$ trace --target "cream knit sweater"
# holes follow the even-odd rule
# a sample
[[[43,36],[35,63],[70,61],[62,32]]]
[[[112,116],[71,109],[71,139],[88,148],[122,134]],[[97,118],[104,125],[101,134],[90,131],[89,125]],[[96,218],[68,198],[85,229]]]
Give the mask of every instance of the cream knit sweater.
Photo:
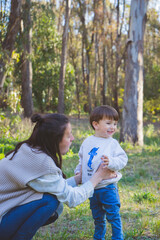
[[[50,192],[58,197],[60,201],[65,203],[71,207],[75,206],[81,203],[87,199],[87,198],[92,196],[94,190],[91,182],[89,181],[83,185],[79,187],[72,187],[67,184],[73,185],[74,177],[67,181],[62,176],[62,171],[55,164],[52,158],[45,154],[35,149],[30,148],[27,144],[23,144],[15,155],[11,161],[10,159],[13,153],[8,156],[0,161],[0,218],[7,212],[14,207],[36,200],[41,199],[44,192],[48,192],[46,187],[36,189],[32,184],[28,185],[29,181],[31,183],[44,176],[49,176],[50,174],[53,181],[52,186]]]

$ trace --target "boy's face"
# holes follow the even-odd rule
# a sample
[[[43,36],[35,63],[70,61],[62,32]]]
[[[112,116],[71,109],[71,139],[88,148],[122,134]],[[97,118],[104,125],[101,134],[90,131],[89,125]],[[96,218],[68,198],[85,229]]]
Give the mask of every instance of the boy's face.
[[[95,130],[95,136],[97,137],[101,137],[105,138],[112,137],[115,132],[116,132],[117,126],[117,121],[108,119],[109,118],[104,118],[98,122],[94,121],[93,122],[92,124]]]

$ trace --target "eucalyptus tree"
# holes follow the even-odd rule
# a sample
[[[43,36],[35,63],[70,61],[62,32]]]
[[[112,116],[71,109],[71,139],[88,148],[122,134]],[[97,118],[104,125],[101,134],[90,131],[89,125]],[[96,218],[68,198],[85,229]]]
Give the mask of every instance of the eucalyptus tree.
[[[105,41],[102,42],[104,42],[103,45],[103,88],[102,92],[103,96],[103,104],[107,104],[107,91],[109,78],[108,74],[107,57],[107,47],[105,43]],[[107,13],[106,0],[103,0],[103,36],[105,40],[107,33],[106,35],[107,31]]]
[[[123,2],[122,7],[120,7],[120,1],[117,2],[118,6],[114,4],[109,1],[96,0],[92,1],[76,0],[74,3],[74,10],[76,14],[76,18],[75,22],[77,22],[77,15],[79,18],[80,22],[78,21],[79,25],[75,30],[75,35],[77,31],[82,36],[77,38],[77,42],[82,40],[81,47],[81,57],[79,57],[79,62],[81,59],[81,70],[82,74],[81,79],[83,79],[83,88],[84,98],[86,98],[86,102],[83,101],[84,105],[84,109],[88,112],[92,109],[91,108],[98,104],[112,104],[118,109],[118,98],[120,82],[119,79],[119,70],[123,57],[124,59],[125,45],[125,33],[121,32],[124,25],[125,0]],[[120,13],[121,8],[123,11]]]
[[[91,50],[93,43],[93,32],[92,30],[91,32],[91,36],[88,35],[90,35],[87,27],[86,14],[87,16],[87,2],[83,0],[78,0],[77,2],[79,7],[77,10],[81,23],[82,39],[82,68],[84,79],[83,78],[84,86],[84,90],[86,94],[87,98],[87,103],[84,107],[86,112],[91,112],[92,107],[91,102],[91,92],[90,73],[90,62]],[[93,30],[93,28],[91,29]]]
[[[1,39],[1,50],[2,52],[0,60],[0,92],[2,91],[4,84],[7,72],[7,68],[9,61],[10,63],[12,53],[14,49],[14,45],[16,40],[16,37],[20,28],[21,12],[22,4],[22,0],[11,0],[10,5],[10,13],[9,20],[5,36],[4,37],[2,41]],[[1,0],[1,6],[6,3],[8,1],[4,1]],[[3,13],[1,8],[1,17],[3,17]]]
[[[67,53],[67,49],[68,35],[69,23],[71,8],[71,0],[66,0],[66,8],[65,21],[63,33],[62,42],[62,46],[61,63],[60,75],[59,84],[59,89],[58,106],[58,112],[60,113],[64,113],[64,87],[65,77],[66,67]]]
[[[22,43],[23,48],[22,53],[21,65],[22,85],[22,106],[24,110],[24,117],[28,117],[27,118],[31,117],[33,110],[32,90],[32,63],[31,59],[32,49],[32,30],[31,11],[31,0],[25,0],[23,5],[22,6],[22,24],[21,24],[23,27],[21,31]]]
[[[130,44],[128,45],[127,54],[126,66],[125,85],[124,103],[123,110],[122,122],[121,141],[129,141],[133,143],[138,143],[139,145],[143,145],[143,49],[144,41],[143,41],[147,17],[146,17],[148,2],[148,0],[132,0],[130,10],[130,25],[129,36]]]
[[[61,37],[57,30],[55,15],[49,3],[44,4],[39,2],[34,2],[32,9],[33,24],[32,43],[32,47],[33,49],[32,54],[33,78],[33,99],[35,108],[42,112],[47,111],[57,111],[58,99],[58,90],[60,67],[61,41]]]

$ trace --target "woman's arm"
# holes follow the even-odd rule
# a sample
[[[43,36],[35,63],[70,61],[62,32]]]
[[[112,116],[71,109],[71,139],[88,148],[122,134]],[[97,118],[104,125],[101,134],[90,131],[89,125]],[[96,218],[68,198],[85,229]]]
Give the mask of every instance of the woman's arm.
[[[74,207],[80,204],[93,195],[94,188],[108,173],[108,178],[113,178],[114,176],[113,172],[105,168],[104,169],[102,163],[101,165],[97,171],[92,177],[91,179],[84,184],[79,187],[73,187],[69,185],[68,186],[67,180],[64,179],[61,175],[57,174],[50,174],[42,176],[29,182],[28,185],[36,191],[41,192],[47,192],[57,196],[58,200],[66,204],[70,207]],[[79,177],[77,174],[74,178],[78,185]]]
[[[80,204],[90,197],[92,196],[94,189],[92,183],[89,181],[79,187],[74,187],[70,186],[67,182],[61,175],[57,174],[49,174],[40,177],[31,181],[26,185],[30,186],[33,189],[38,192],[47,192],[56,196],[59,201],[66,204],[70,207],[74,207]],[[73,177],[73,181],[75,181],[74,179]]]

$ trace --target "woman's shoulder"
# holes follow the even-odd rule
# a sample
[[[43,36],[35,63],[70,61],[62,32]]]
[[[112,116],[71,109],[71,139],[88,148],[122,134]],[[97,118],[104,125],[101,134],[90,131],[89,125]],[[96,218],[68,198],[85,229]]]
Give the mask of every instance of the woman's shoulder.
[[[26,154],[30,157],[34,156],[33,157],[41,158],[45,158],[49,157],[50,158],[47,154],[40,150],[40,149],[32,147],[28,144],[27,143],[23,143],[18,151],[21,155],[22,154],[26,155]]]
[[[42,151],[36,148],[33,148],[28,145],[26,143],[22,145],[20,151],[24,152],[23,153],[23,156],[28,156],[27,158],[29,162],[27,163],[30,164],[34,167],[32,168],[37,167],[35,168],[40,167],[38,168],[44,171],[48,174],[52,173],[56,174],[56,173],[61,175],[62,173],[61,169],[57,167],[53,159],[48,155]]]

